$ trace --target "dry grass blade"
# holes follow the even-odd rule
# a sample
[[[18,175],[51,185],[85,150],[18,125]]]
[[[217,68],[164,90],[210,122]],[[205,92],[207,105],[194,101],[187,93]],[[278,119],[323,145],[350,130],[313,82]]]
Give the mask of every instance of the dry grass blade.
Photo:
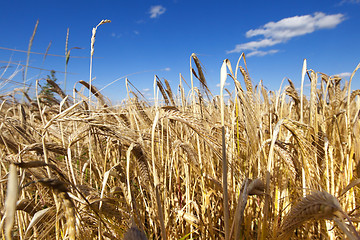
[[[350,79],[348,84],[348,88],[347,105],[347,111],[348,119],[348,123],[349,125],[351,120],[350,113],[350,105],[351,93],[350,95],[351,91],[351,86],[352,80],[355,74],[358,70],[360,67],[360,62],[352,73],[350,77]]]
[[[234,218],[230,235],[230,240],[234,230],[235,232],[234,239],[240,239],[241,227],[243,223],[244,215],[245,208],[247,204],[247,200],[249,195],[262,195],[264,194],[265,186],[263,182],[259,179],[255,179],[253,180],[249,179],[245,179],[241,188],[241,191],[238,198],[238,202],[236,207],[235,214]]]
[[[300,120],[301,124],[303,121],[304,105],[304,97],[303,93],[304,87],[304,82],[307,69],[307,61],[308,60],[304,59],[303,63],[301,83],[300,101]]]
[[[36,205],[34,199],[28,200],[30,199],[23,199],[18,201],[17,202],[17,210],[21,210],[29,214],[29,215],[34,216],[35,213],[41,210],[41,206],[40,205]]]
[[[21,168],[34,168],[46,166],[49,166],[49,164],[48,164],[43,161],[28,161],[30,162],[26,162],[14,163],[15,165]]]
[[[11,240],[12,238],[12,230],[15,220],[16,205],[18,196],[19,189],[18,184],[17,168],[14,164],[10,164],[8,178],[7,191],[5,203],[5,218],[4,235],[6,240]]]
[[[33,216],[25,232],[25,237],[27,237],[29,235],[32,228],[40,223],[49,223],[49,221],[52,222],[51,220],[56,213],[54,207],[50,207],[43,209],[36,212]]]
[[[46,150],[62,155],[66,155],[67,154],[67,150],[61,146],[53,143],[45,143],[45,146]],[[35,151],[40,154],[43,154],[44,149],[42,144],[40,143],[35,143],[25,147],[20,153],[20,155],[30,151]]]
[[[22,129],[26,129],[26,122],[27,118],[25,110],[23,105],[20,104],[19,107],[20,117],[21,127]]]
[[[70,50],[68,50],[69,34],[69,28],[67,28],[67,31],[65,45],[65,67],[64,84],[64,91],[66,95],[66,87],[67,73],[67,69],[68,63],[70,59]]]
[[[316,126],[317,120],[317,116],[316,111],[317,105],[316,100],[317,94],[316,96],[317,90],[317,77],[318,79],[317,73],[316,73],[312,70],[310,70],[311,91],[310,94],[310,126],[314,128],[316,133],[317,131],[317,124]]]
[[[73,105],[65,110],[61,112],[55,116],[44,126],[43,130],[45,131],[56,119],[61,118],[65,116],[72,110],[78,106],[82,103],[83,103],[83,101],[79,101],[79,102]]]
[[[32,49],[33,42],[37,29],[39,22],[39,20],[37,20],[37,21],[34,28],[33,33],[30,39],[27,53],[27,57],[25,70],[24,77],[24,84],[23,91],[25,92],[26,87],[27,73],[30,57],[31,47]]]
[[[112,169],[109,170],[104,173],[104,177],[103,178],[101,191],[100,198],[103,198],[105,191],[106,186],[110,175]],[[101,210],[102,204],[102,202],[100,202],[99,206],[99,210]]]
[[[135,206],[133,206],[131,186],[130,179],[130,164],[131,160],[130,155],[132,150],[134,146],[134,143],[132,143],[129,147],[126,153],[126,174],[127,186],[127,190],[128,196],[125,197],[128,199],[128,200],[131,207],[132,211],[134,211]]]
[[[104,96],[100,93],[96,87],[92,86],[88,83],[82,80],[81,80],[78,82],[84,86],[90,90],[88,91],[92,91],[90,92],[95,95],[102,107],[107,107],[107,106],[105,102]]]
[[[91,45],[90,58],[90,64],[89,85],[88,90],[89,88],[89,106],[91,106],[91,93],[93,92],[92,89],[92,68],[93,62],[94,48],[95,40],[97,29],[97,28],[103,24],[108,23],[112,22],[111,21],[106,19],[107,20],[104,20],[100,21],[98,25],[92,29]]]
[[[163,210],[161,201],[160,196],[160,185],[159,179],[155,165],[156,158],[155,155],[155,130],[159,120],[159,116],[160,114],[157,110],[153,123],[151,137],[151,142],[152,162],[152,166],[154,181],[154,186],[156,199],[157,205],[157,212],[160,223],[162,239],[166,240],[167,238],[166,230],[165,226]]]
[[[62,99],[65,99],[66,97],[66,95],[56,82],[55,82],[52,80],[48,78],[48,79],[45,80],[51,85],[53,91],[57,93]],[[68,107],[70,106],[70,103],[67,99],[65,104],[67,108]]]
[[[344,194],[357,185],[360,184],[360,179],[356,179],[354,180],[353,180],[340,192],[339,197],[343,196]]]
[[[35,160],[36,161],[22,162],[15,162],[9,161],[18,167],[25,169],[34,168],[45,167],[45,166],[52,170],[62,179],[68,182],[67,178],[61,170],[54,164],[47,163],[43,161],[39,161]],[[36,177],[38,177],[37,175]]]
[[[225,59],[227,60],[224,60],[221,68],[220,83],[220,90],[221,110],[221,114],[222,136],[222,169],[223,193],[224,215],[225,240],[229,240],[230,238],[229,214],[228,192],[228,169],[226,155],[225,131],[225,119],[224,112],[225,104],[223,94],[223,92],[227,76],[227,63],[229,63],[229,59]]]
[[[14,142],[6,137],[1,134],[3,133],[0,133],[0,145],[3,145],[7,150],[7,152],[12,153],[18,153],[19,145]]]

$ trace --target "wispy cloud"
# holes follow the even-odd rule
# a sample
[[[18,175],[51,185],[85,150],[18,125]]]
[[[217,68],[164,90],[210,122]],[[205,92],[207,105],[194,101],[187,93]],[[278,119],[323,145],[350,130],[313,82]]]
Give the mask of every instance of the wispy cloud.
[[[121,38],[122,36],[122,34],[118,34],[113,32],[112,34],[111,32],[111,36],[114,38]]]
[[[167,67],[161,70],[165,71],[170,71],[172,69],[169,67]]]
[[[342,0],[339,4],[339,5],[348,4],[360,4],[360,0]]]
[[[274,54],[278,52],[280,50],[271,49],[273,50],[263,51],[259,50],[255,50],[246,55],[247,57],[256,56],[262,56]]]
[[[150,88],[145,88],[143,89],[142,90],[142,94],[146,97],[150,97],[151,95],[150,89],[151,90]]]
[[[157,6],[151,6],[150,11],[149,9],[150,18],[157,18],[161,15],[165,13],[166,9],[165,7],[164,9],[164,7],[160,5],[155,5]]]
[[[350,77],[352,73],[348,72],[342,72],[344,73],[334,74],[337,76],[341,78],[349,78]]]
[[[225,86],[229,86],[231,84],[229,82],[225,82]],[[220,83],[219,83],[215,86],[220,87]]]
[[[113,32],[111,33],[111,37],[116,38],[118,39],[123,37],[125,36],[129,36],[140,35],[140,32],[136,30],[134,30],[131,32],[117,33]]]
[[[270,47],[282,43],[286,42],[292,38],[312,33],[315,31],[322,29],[328,29],[335,28],[339,24],[345,20],[345,16],[342,14],[336,14],[328,15],[321,12],[317,12],[312,15],[308,15],[296,16],[282,19],[276,22],[269,22],[259,28],[250,30],[246,32],[246,37],[250,38],[258,36],[262,36],[263,38],[259,40],[247,42],[248,43],[237,44],[233,50],[227,51],[227,53],[237,53],[249,50],[250,52],[247,56],[263,56],[268,54],[277,52],[276,50],[264,51],[257,50],[260,48]]]
[[[142,19],[135,21],[136,24],[141,24],[146,23],[146,21]]]
[[[277,40],[271,39],[264,39],[257,41],[253,41],[241,44],[236,45],[234,49],[230,51],[226,52],[228,53],[241,52],[245,50],[250,50],[255,51],[260,48],[269,47],[280,43],[282,42]]]

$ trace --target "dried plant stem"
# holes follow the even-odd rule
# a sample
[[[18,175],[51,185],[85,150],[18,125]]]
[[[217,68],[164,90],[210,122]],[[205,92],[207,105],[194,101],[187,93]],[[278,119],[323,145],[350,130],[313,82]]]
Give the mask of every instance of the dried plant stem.
[[[307,60],[305,59],[304,58],[303,65],[301,79],[301,84],[300,101],[301,106],[300,109],[300,122],[303,123],[304,101],[304,97],[303,93],[304,87],[304,82],[307,69]]]
[[[228,191],[228,182],[227,184],[228,179],[227,174],[228,176],[228,171],[226,155],[225,129],[225,124],[224,126],[225,121],[224,110],[225,106],[224,105],[224,101],[223,92],[227,75],[227,70],[226,72],[227,65],[227,61],[229,60],[224,60],[221,69],[220,89],[221,109],[222,139],[222,173],[223,179],[222,177],[223,185],[223,194],[224,214],[225,236],[225,240],[229,240],[230,238],[229,214]]]
[[[18,179],[16,166],[12,163],[9,168],[7,191],[5,203],[5,225],[4,229],[5,231],[5,235],[4,235],[6,240],[11,240],[12,238],[12,230],[15,220],[16,204],[18,197],[18,193],[19,189],[18,184]]]
[[[64,89],[65,95],[67,94],[66,91],[67,72],[68,63],[70,58],[70,51],[68,49],[69,33],[69,28],[67,28],[66,40],[65,45],[65,65],[64,82]]]
[[[89,80],[89,95],[88,99],[89,115],[91,115],[92,105],[91,101],[92,89],[92,76],[93,62],[94,48],[96,32],[98,27],[102,24],[112,22],[109,20],[102,20],[97,26],[92,29],[91,45],[90,60]],[[90,179],[92,179],[91,174],[92,176],[92,164],[93,160],[92,159],[92,143],[91,130],[90,128],[88,139],[89,137],[89,157]]]
[[[26,91],[26,84],[27,74],[29,62],[31,49],[33,44],[33,42],[37,29],[39,22],[39,20],[37,20],[37,21],[34,28],[33,33],[30,39],[27,53],[27,58],[25,68],[24,78],[24,82],[23,91],[26,92],[25,89]],[[22,97],[22,103],[24,100],[24,94]]]
[[[110,23],[112,21],[105,19],[107,20],[104,20],[100,21],[98,25],[92,29],[91,45],[90,60],[90,71],[89,86],[90,84],[89,91],[89,106],[91,106],[91,96],[92,90],[91,92],[92,82],[92,73],[94,49],[95,39],[97,28],[101,25],[106,23]]]
[[[155,117],[152,128],[152,135],[151,139],[152,145],[151,143],[152,155],[152,165],[154,180],[154,187],[157,205],[158,216],[159,218],[161,230],[162,239],[166,240],[167,238],[163,213],[159,189],[159,181],[155,165],[155,140],[154,142],[155,134],[155,130],[158,123],[159,117],[159,111],[157,111]]]

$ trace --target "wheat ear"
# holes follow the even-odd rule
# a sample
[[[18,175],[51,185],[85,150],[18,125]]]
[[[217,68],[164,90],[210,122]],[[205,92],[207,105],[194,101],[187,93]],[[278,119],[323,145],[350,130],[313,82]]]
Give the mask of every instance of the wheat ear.
[[[358,234],[356,232],[352,233],[350,232],[354,229],[350,221],[349,227],[345,226],[341,220],[345,218],[349,220],[349,218],[345,212],[342,209],[338,200],[332,195],[324,191],[317,191],[303,198],[298,204],[293,207],[285,218],[279,230],[278,234],[277,239],[286,239],[290,238],[294,230],[300,226],[307,221],[312,220],[318,220],[325,219],[334,220],[338,225],[350,239],[360,239]]]

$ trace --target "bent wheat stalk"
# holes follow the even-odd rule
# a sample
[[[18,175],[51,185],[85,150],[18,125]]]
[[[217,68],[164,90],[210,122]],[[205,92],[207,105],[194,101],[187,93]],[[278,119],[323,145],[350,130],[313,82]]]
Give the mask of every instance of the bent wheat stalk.
[[[317,191],[303,198],[298,204],[293,207],[285,218],[281,225],[277,235],[277,239],[289,239],[293,233],[296,228],[297,228],[307,221],[312,220],[319,220],[323,219],[334,220],[339,227],[346,234],[349,239],[360,239],[359,235],[356,231],[350,219],[347,214],[343,211],[337,198],[330,194],[324,191]],[[345,218],[350,222],[347,224],[343,223]]]

